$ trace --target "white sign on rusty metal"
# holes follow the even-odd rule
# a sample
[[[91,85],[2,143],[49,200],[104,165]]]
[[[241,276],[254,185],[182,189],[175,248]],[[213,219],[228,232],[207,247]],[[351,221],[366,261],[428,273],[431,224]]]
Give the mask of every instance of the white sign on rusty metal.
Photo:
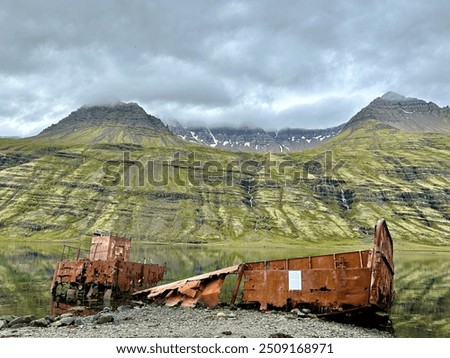
[[[290,291],[297,290],[302,290],[302,272],[300,271],[294,271],[290,270],[289,272],[288,270],[289,284],[289,289]]]

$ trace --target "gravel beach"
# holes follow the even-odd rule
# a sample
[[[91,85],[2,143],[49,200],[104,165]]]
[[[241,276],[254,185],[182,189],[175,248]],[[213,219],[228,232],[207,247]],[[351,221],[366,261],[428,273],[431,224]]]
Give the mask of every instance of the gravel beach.
[[[162,337],[205,338],[211,337],[262,338],[278,337],[315,338],[392,338],[391,333],[373,328],[369,329],[349,324],[333,322],[317,318],[313,315],[297,310],[290,312],[284,312],[274,311],[262,312],[255,310],[226,307],[212,309],[198,308],[194,309],[153,305],[147,305],[135,306],[127,305],[110,312],[107,308],[95,315],[83,317],[76,317],[70,313],[55,317],[38,318],[32,316],[22,317],[0,316],[0,338],[12,337],[61,338],[142,338]]]

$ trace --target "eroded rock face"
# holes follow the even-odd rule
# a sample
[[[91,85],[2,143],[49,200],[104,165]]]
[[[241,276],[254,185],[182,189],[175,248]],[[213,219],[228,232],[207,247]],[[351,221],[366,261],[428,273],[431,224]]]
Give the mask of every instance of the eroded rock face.
[[[169,126],[172,132],[187,141],[203,144],[215,148],[233,151],[256,152],[266,153],[267,152],[287,152],[303,150],[319,146],[339,134],[344,125],[334,127],[325,129],[305,129],[293,128],[283,129],[279,131],[267,131],[261,128],[244,128],[222,127],[211,128],[203,127],[185,127],[178,123]]]
[[[350,119],[345,128],[349,128],[355,124],[362,122],[366,120],[375,119],[388,124],[395,128],[415,132],[423,132],[450,133],[450,110],[448,106],[441,108],[434,103],[415,98],[408,98],[393,92],[388,92],[384,95],[377,98]]]
[[[33,156],[25,154],[20,153],[14,154],[3,154],[3,156],[0,152],[0,170],[10,167],[27,163],[34,159]]]

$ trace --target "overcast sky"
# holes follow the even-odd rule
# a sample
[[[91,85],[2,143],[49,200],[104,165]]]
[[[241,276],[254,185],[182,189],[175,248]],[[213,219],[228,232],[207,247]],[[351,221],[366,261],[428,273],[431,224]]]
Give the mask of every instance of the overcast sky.
[[[40,0],[1,0],[0,8],[0,136],[27,136],[36,134],[83,105],[122,102],[137,102],[149,113],[165,121],[176,120],[184,124],[201,123],[210,125],[244,125],[275,129],[287,127],[306,128],[324,128],[344,123],[373,99],[390,90],[411,97],[417,97],[445,106],[450,104],[450,0],[348,1],[257,0],[253,1],[163,0],[88,0]]]

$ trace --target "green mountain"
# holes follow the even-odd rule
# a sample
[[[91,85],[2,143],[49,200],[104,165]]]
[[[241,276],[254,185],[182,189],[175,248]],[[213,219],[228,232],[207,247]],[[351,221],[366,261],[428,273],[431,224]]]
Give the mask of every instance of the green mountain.
[[[368,245],[372,239],[372,227],[379,218],[385,218],[396,242],[436,245],[448,245],[450,238],[450,143],[449,108],[389,93],[372,102],[348,122],[341,133],[319,147],[295,153],[249,153],[225,151],[184,141],[171,133],[160,120],[147,114],[136,104],[119,104],[112,106],[82,107],[35,137],[20,139],[0,139],[0,238],[36,240],[75,240],[87,238],[98,228],[129,236],[137,240],[159,242],[279,244],[296,243]]]
[[[173,146],[180,145],[180,139],[173,136],[169,129],[157,118],[148,114],[137,103],[122,103],[120,102],[113,105],[95,106],[84,106],[73,112],[67,117],[57,123],[47,128],[34,138],[38,141],[61,143],[72,142],[79,144],[90,145],[102,143],[115,145],[124,143],[134,145],[159,146]]]

